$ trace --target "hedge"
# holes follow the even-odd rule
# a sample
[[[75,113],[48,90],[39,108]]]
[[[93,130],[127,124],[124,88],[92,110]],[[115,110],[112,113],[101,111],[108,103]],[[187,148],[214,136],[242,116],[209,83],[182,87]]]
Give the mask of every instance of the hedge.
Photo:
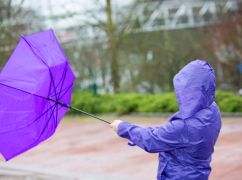
[[[93,95],[92,93],[76,91],[73,95],[72,100],[72,106],[76,107],[88,112],[93,113],[116,113],[120,115],[123,114],[127,114],[133,112],[161,112],[159,113],[166,112],[177,112],[178,108],[177,102],[174,93],[152,94],[118,94],[112,95],[108,94],[102,95]],[[216,101],[220,108],[221,112],[242,112],[242,97],[230,92],[220,91],[216,91]],[[71,113],[75,113],[73,110]]]

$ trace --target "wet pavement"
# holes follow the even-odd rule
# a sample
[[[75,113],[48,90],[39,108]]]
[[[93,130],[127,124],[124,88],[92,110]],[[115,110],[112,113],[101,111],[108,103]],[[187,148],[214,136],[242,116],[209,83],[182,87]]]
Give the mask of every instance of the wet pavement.
[[[84,123],[81,118],[73,117],[67,117],[68,120],[62,122],[53,137],[38,146],[8,162],[0,162],[0,180],[10,180],[15,179],[22,180],[66,179],[75,180],[73,179],[94,180],[155,180],[157,167],[157,154],[149,154],[136,147],[131,147],[127,145],[127,141],[118,137],[107,125],[101,122],[85,118]],[[234,118],[223,118],[223,125],[220,136],[216,145],[214,155],[213,153],[211,180],[239,180],[242,176],[242,117]],[[155,117],[138,118],[130,116],[120,118],[133,122],[142,126],[154,126],[162,124],[165,120],[161,118]],[[107,117],[107,119],[112,119],[112,117]]]

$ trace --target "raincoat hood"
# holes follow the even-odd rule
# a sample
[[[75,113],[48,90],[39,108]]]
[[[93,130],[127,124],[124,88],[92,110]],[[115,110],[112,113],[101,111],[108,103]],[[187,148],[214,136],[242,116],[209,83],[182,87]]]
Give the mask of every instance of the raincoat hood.
[[[208,62],[201,60],[196,60],[189,63],[176,74],[173,81],[175,92],[179,107],[179,111],[178,113],[180,117],[184,119],[192,116],[202,109],[208,107],[212,104],[215,99],[215,76],[213,68],[210,66]]]

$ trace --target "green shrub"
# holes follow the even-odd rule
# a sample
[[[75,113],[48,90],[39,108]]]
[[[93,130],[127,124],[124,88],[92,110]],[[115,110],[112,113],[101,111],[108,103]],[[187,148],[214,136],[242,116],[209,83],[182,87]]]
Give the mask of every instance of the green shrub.
[[[105,94],[106,95],[99,96],[100,101],[99,104],[98,112],[96,113],[109,113],[114,112],[116,111],[115,106],[115,100],[114,102],[115,97],[113,95]]]
[[[85,111],[92,113],[97,113],[98,104],[99,100],[98,98],[89,93],[79,93],[77,92],[73,94],[72,101],[73,102],[72,105],[73,106],[77,108],[79,108]]]
[[[178,109],[178,107],[174,93],[165,93],[165,94],[147,95],[143,95],[143,99],[142,97],[139,102],[138,112],[176,112]]]
[[[152,94],[118,94],[112,95],[108,94],[102,95],[94,95],[91,93],[78,91],[73,93],[72,102],[72,106],[83,110],[92,113],[109,113],[126,114],[134,112],[174,112],[178,111],[178,105],[174,93]],[[230,92],[220,91],[216,91],[216,101],[220,108],[221,112],[242,112],[242,97],[241,97]],[[73,110],[71,113],[75,113]]]
[[[229,97],[222,100],[219,103],[220,110],[223,112],[242,112],[242,97],[237,97],[233,96],[235,97]]]
[[[149,94],[145,94],[144,96],[143,94],[141,99],[140,97],[139,104],[137,110],[137,112],[157,112],[157,108],[156,110],[154,103],[156,98],[154,95]]]
[[[142,99],[142,96],[138,94],[121,94],[123,95],[118,95],[114,96],[117,98],[113,99],[116,103],[115,104],[116,113],[121,114],[125,114],[133,112],[137,112],[139,101],[141,97]]]
[[[236,96],[235,94],[231,92],[223,91],[218,90],[217,92],[216,90],[216,102],[219,102],[225,99]]]

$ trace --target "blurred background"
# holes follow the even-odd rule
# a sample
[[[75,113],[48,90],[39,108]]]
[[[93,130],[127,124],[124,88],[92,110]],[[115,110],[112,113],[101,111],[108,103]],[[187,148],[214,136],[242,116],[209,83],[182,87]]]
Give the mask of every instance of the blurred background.
[[[51,28],[54,30],[71,64],[77,78],[73,98],[73,105],[89,112],[103,114],[108,119],[112,119],[118,115],[122,115],[129,120],[146,125],[153,125],[160,124],[159,116],[163,116],[178,110],[177,104],[173,91],[173,76],[187,63],[196,59],[203,59],[208,61],[215,69],[217,80],[217,87],[216,100],[224,116],[230,116],[224,120],[224,137],[221,141],[219,148],[226,148],[223,143],[233,141],[237,138],[242,138],[242,58],[242,2],[238,0],[111,0],[40,0],[36,1],[26,0],[0,0],[0,69],[3,67],[23,34],[29,34]],[[38,165],[46,166],[37,155],[55,144],[53,140],[42,146],[43,150],[36,150],[18,159],[14,163]],[[60,132],[61,137],[68,131],[72,132],[71,128],[84,121],[84,127],[91,121],[87,118],[78,118],[72,115],[67,117],[61,128],[65,132]],[[149,179],[148,172],[156,171],[155,160],[150,156],[146,158],[153,163],[148,171],[133,177],[131,179]],[[93,151],[94,150],[67,151],[75,147],[70,145],[64,152],[68,154],[65,160],[73,160],[73,154]],[[101,179],[101,174],[113,168],[104,168],[100,167],[98,171],[93,171],[97,176],[86,176],[82,179]],[[235,179],[241,177],[242,163],[233,168],[241,169],[229,178]],[[219,172],[212,175],[214,179],[226,179],[226,175]],[[59,164],[63,161],[49,159],[50,163],[47,165]],[[78,165],[68,165],[63,169],[78,169]],[[105,150],[95,147],[94,146],[95,155]],[[129,150],[125,150],[133,157],[138,153]],[[242,152],[237,152],[235,159],[239,161],[238,157],[242,157]],[[81,147],[80,139],[76,139],[77,149]],[[224,162],[224,158],[220,158],[215,167]],[[103,175],[103,179],[117,179],[117,175],[112,178]],[[221,154],[215,157],[227,157],[221,149]],[[81,135],[88,139],[90,132]],[[126,147],[123,142],[123,146],[116,149],[120,151]],[[233,144],[235,148],[242,147],[241,144]],[[79,162],[87,161],[84,156]],[[240,134],[235,135],[231,128]],[[104,160],[92,160],[100,163]],[[141,166],[136,172],[145,168]],[[84,132],[81,128],[75,131]],[[139,155],[145,156],[142,152],[138,152]],[[122,173],[130,173],[128,169]],[[143,123],[150,119],[149,124]],[[133,116],[129,113],[139,113]],[[89,126],[96,125],[98,130],[98,125],[94,123]],[[231,131],[233,136],[227,136]],[[67,137],[66,144],[70,143]],[[84,168],[86,173],[90,170]],[[62,150],[59,155],[64,155]],[[145,121],[137,121],[141,118]],[[58,153],[52,151],[52,155]],[[101,156],[105,157],[105,152]],[[121,165],[121,160],[117,167]],[[227,167],[226,162],[223,167]]]
[[[242,87],[242,55],[241,51],[242,45],[242,3],[238,0],[171,0],[167,1],[129,0],[124,1],[118,0],[92,0],[88,1],[80,0],[40,0],[36,2],[29,0],[0,0],[0,33],[0,68],[5,63],[22,34],[28,34],[47,29],[53,28],[66,52],[77,77],[76,88],[82,90],[94,85],[98,86],[98,92],[103,93],[127,92],[156,93],[173,90],[172,80],[175,73],[188,62],[195,59],[205,59],[215,67],[217,78],[217,85],[219,89],[237,91]]]

